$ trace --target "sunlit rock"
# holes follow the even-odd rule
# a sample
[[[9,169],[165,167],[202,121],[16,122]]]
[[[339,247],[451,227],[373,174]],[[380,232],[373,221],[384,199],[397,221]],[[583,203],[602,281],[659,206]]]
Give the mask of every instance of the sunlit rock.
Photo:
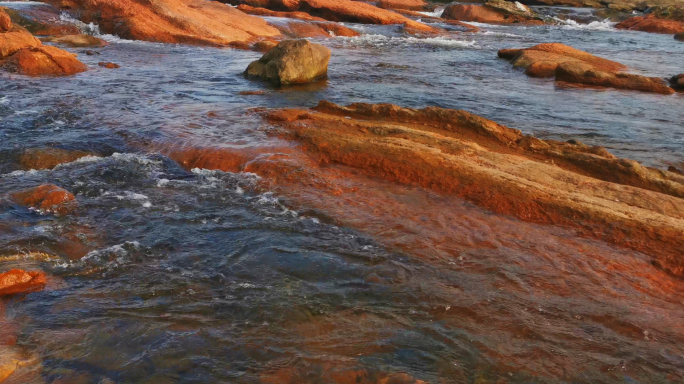
[[[0,296],[10,295],[35,291],[43,288],[47,281],[46,276],[43,272],[35,271],[29,271],[29,272],[17,269],[14,269],[0,274]]]

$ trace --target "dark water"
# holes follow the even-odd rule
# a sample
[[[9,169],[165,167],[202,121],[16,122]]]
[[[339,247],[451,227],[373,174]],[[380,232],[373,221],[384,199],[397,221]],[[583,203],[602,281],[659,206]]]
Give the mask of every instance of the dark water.
[[[366,36],[319,41],[334,50],[326,83],[278,90],[242,78],[241,71],[260,55],[252,52],[123,41],[109,36],[111,44],[95,56],[79,55],[91,70],[71,78],[36,79],[0,74],[0,256],[39,250],[58,257],[49,261],[25,259],[0,261],[1,270],[16,267],[45,270],[54,276],[46,290],[4,302],[20,351],[37,361],[28,375],[9,379],[18,382],[140,383],[259,382],[284,371],[298,377],[291,382],[329,383],[326,372],[364,369],[372,378],[402,371],[432,383],[679,382],[684,379],[684,284],[650,267],[647,256],[576,237],[572,232],[518,222],[422,191],[375,181],[364,181],[391,203],[362,218],[351,210],[325,220],[292,208],[283,197],[254,188],[257,176],[201,170],[186,171],[162,154],[142,149],[145,143],[246,147],[284,144],[264,133],[265,124],[247,110],[258,107],[309,107],[324,99],[345,104],[353,102],[387,102],[409,107],[437,106],[464,109],[544,138],[577,139],[656,167],[684,163],[684,96],[663,96],[611,90],[561,89],[548,80],[531,79],[495,57],[498,49],[558,41],[629,65],[634,72],[664,77],[683,72],[684,45],[667,36],[615,31],[605,22],[588,25],[483,27],[483,33],[428,39],[407,37],[394,27],[356,26]],[[49,182],[60,185],[77,195],[79,207],[73,214],[62,217],[30,210],[10,202],[9,192]],[[24,149],[47,146],[91,151],[99,155],[45,171],[18,171],[17,159]],[[116,71],[96,66],[100,60],[121,64]],[[239,96],[240,91],[267,90],[265,96]],[[82,246],[88,255],[79,261],[72,256]],[[338,224],[364,220],[352,229]],[[413,215],[421,218],[417,224],[405,218]]]

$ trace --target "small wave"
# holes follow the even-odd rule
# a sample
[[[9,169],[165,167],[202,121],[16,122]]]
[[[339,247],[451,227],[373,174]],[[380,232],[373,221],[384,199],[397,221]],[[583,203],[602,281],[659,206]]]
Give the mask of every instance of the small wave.
[[[341,39],[356,43],[366,43],[379,46],[386,45],[428,45],[448,47],[473,47],[477,45],[476,41],[457,40],[446,37],[420,38],[412,37],[390,37],[382,35],[372,34],[374,35],[365,35],[357,37],[342,37]]]
[[[438,7],[432,12],[417,12],[421,14],[422,14],[426,16],[440,18],[444,11],[445,7]]]
[[[0,105],[3,105],[8,103],[9,102],[9,98],[7,96],[3,96],[5,97],[0,98]]]
[[[61,21],[75,25],[78,28],[85,34],[94,35],[101,35],[100,30],[98,25],[91,22],[91,23],[87,24],[75,18],[67,12],[62,12],[60,15],[60,21]]]
[[[605,31],[618,31],[614,27],[617,23],[611,21],[607,19],[600,21],[594,21],[587,24],[581,24],[574,20],[570,19],[565,20],[554,17],[553,19],[561,24],[561,28],[565,29],[582,30]]]
[[[65,272],[74,271],[78,273],[87,274],[102,271],[110,271],[122,266],[127,265],[135,261],[144,250],[138,241],[132,241],[112,246],[104,249],[92,251],[79,260],[61,263],[57,263],[54,267]]]
[[[525,36],[509,33],[501,32],[489,31],[485,31],[481,33],[483,34],[482,35],[494,36],[507,37],[522,38],[526,38]]]

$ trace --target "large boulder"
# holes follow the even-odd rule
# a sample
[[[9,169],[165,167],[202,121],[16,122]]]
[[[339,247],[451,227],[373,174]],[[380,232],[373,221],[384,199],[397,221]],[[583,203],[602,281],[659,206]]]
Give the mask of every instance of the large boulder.
[[[684,32],[680,32],[680,33],[675,34],[674,39],[676,39],[676,40],[684,42]]]
[[[29,76],[65,76],[72,75],[83,72],[87,70],[87,66],[77,59],[77,55],[51,46],[37,46],[39,47],[24,48],[18,51],[7,59],[2,62],[2,67],[10,72],[16,73]]]
[[[331,52],[328,48],[305,40],[287,40],[280,43],[258,60],[251,63],[245,72],[246,76],[250,78],[259,78],[277,85],[298,84],[311,82],[326,75]]]
[[[45,0],[49,3],[61,9],[67,9],[84,23],[96,23],[102,32],[117,35],[125,39],[140,40],[167,43],[179,43],[218,46],[244,45],[262,38],[280,36],[278,30],[271,26],[263,19],[250,16],[232,7],[215,1],[197,0],[156,0],[152,2],[144,0]]]

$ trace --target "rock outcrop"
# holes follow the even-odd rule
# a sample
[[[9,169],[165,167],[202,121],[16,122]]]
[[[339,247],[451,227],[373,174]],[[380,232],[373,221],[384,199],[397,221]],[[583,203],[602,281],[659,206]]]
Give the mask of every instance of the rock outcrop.
[[[630,18],[616,25],[615,28],[629,30],[663,34],[678,34],[684,32],[684,21],[659,18],[652,14],[644,16],[638,16]]]
[[[503,49],[498,52],[499,57],[510,61],[514,66],[524,68],[527,76],[546,78],[555,77],[557,81],[595,87],[609,87],[619,89],[666,94],[670,94],[674,91],[667,86],[666,82],[662,79],[622,73],[626,66],[616,62],[601,58],[559,43],[545,43],[526,49]]]
[[[31,292],[42,289],[45,285],[47,280],[46,276],[43,272],[33,271],[29,271],[29,272],[17,269],[14,269],[0,274],[0,296],[10,295]]]
[[[391,9],[409,10],[416,11],[422,11],[430,8],[426,2],[422,0],[379,0],[377,3],[378,8]]]
[[[2,67],[11,72],[29,76],[65,76],[72,75],[83,72],[87,70],[87,66],[77,59],[77,55],[51,46],[38,46],[40,47],[25,48],[18,51],[10,57],[2,62]]]
[[[326,75],[331,52],[328,48],[305,40],[287,40],[280,43],[258,60],[251,63],[245,72],[246,77],[257,78],[279,85],[298,84],[311,82]]]
[[[292,12],[304,12],[312,16],[321,18],[329,21],[384,25],[397,24],[404,24],[409,31],[432,33],[438,32],[437,29],[416,21],[410,19],[390,10],[382,9],[370,4],[356,1],[346,0],[231,0],[229,2],[235,5],[244,4],[254,7],[261,8],[266,8],[273,11]]]
[[[253,7],[248,5],[241,4],[238,9],[248,14],[262,16],[288,18],[299,20],[303,22],[292,22],[285,24],[278,24],[274,25],[282,34],[290,38],[330,37],[334,36],[355,37],[361,34],[354,30],[337,23],[329,22],[322,18],[312,16],[303,12],[282,12],[274,11],[264,8]]]
[[[458,196],[494,212],[511,215],[523,220],[575,228],[586,236],[598,238],[652,255],[656,264],[676,275],[684,276],[684,261],[681,250],[684,246],[684,177],[674,173],[648,168],[630,160],[617,158],[602,148],[548,140],[541,140],[467,112],[430,107],[420,111],[389,105],[354,104],[346,108],[322,101],[314,110],[278,110],[267,113],[266,118],[280,129],[283,136],[298,141],[304,150],[320,164],[339,164],[355,168],[366,175],[434,190],[442,194]],[[263,175],[255,160],[246,169]]]
[[[96,23],[102,32],[117,35],[124,39],[139,40],[166,43],[178,43],[217,46],[228,46],[249,43],[261,38],[280,36],[278,30],[269,25],[262,19],[250,16],[227,5],[213,1],[199,0],[157,0],[153,3],[140,0],[48,0],[47,2],[61,9],[67,10],[84,23]]]
[[[0,32],[0,67],[11,72],[32,76],[60,76],[76,74],[87,70],[87,66],[76,59],[76,55],[51,46],[45,46],[25,29],[10,22],[5,24],[6,32]]]
[[[537,14],[527,7],[519,3],[513,3],[501,0],[489,1],[483,5],[463,4],[454,3],[446,7],[442,15],[443,19],[456,20],[466,22],[476,22],[492,24],[509,24],[513,23],[536,24],[544,24]]]
[[[25,206],[43,210],[49,210],[61,213],[68,212],[75,202],[75,196],[64,189],[52,184],[46,184],[37,187],[13,193],[12,197],[17,203]]]
[[[567,62],[559,65],[556,70],[556,80],[576,84],[591,86],[606,87],[627,90],[664,94],[668,95],[674,93],[673,89],[669,87],[663,79],[654,77],[648,77],[624,73],[619,73],[600,71],[589,65]]]
[[[91,35],[79,34],[77,35],[67,35],[42,38],[41,41],[46,42],[62,45],[73,48],[100,48],[109,44],[105,41]]]

